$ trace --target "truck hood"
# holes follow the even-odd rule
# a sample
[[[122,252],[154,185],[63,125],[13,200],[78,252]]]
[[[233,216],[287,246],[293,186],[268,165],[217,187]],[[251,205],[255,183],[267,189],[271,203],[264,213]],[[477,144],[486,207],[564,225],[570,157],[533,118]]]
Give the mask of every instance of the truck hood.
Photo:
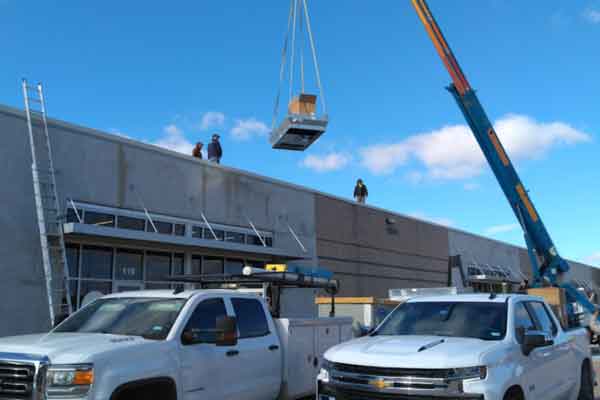
[[[42,356],[46,356],[54,363],[71,363],[92,361],[95,356],[109,352],[119,351],[146,343],[154,342],[140,337],[92,333],[51,333],[45,334],[28,335],[0,338],[0,353],[18,353]]]
[[[372,336],[358,339],[338,345],[326,352],[325,358],[331,362],[355,365],[391,368],[450,368],[471,367],[481,365],[483,355],[502,344],[498,341],[485,341],[480,339],[432,336]]]

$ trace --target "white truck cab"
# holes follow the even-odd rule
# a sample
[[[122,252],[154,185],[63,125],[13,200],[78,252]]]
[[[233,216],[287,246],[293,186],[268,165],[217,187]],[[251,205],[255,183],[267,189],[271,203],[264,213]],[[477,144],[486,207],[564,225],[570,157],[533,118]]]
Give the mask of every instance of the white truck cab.
[[[551,309],[540,296],[514,295],[464,294],[460,295],[412,298],[398,307],[368,336],[335,346],[326,352],[324,364],[318,378],[318,400],[399,399],[443,399],[514,400],[593,399],[594,377],[586,329],[564,331]]]
[[[339,343],[345,334],[349,340],[351,321],[335,318],[324,320],[304,321],[309,339],[305,346],[299,346],[303,339],[301,330],[291,332],[280,327],[295,325],[297,321],[273,320],[263,297],[231,290],[197,290],[178,293],[168,290],[119,293],[102,297],[71,316],[47,334],[19,336],[0,339],[0,399],[45,399],[128,400],[132,399],[155,400],[189,400],[222,399],[249,400],[292,399],[314,393],[314,381],[319,369],[319,357],[327,349],[315,345],[315,329],[326,327],[331,345]],[[302,386],[289,390],[289,368],[298,368],[298,364],[312,370]]]

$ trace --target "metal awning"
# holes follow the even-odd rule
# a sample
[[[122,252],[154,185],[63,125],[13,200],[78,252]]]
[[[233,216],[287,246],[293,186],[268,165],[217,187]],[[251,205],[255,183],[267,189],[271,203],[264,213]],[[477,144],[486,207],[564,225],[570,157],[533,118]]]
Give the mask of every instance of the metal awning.
[[[74,223],[65,223],[64,228],[65,239],[98,239],[105,243],[112,243],[120,245],[131,244],[146,247],[159,246],[176,247],[182,249],[212,254],[254,257],[264,260],[273,261],[288,261],[306,259],[307,255],[292,252],[278,248],[243,244],[218,240],[213,240],[184,236],[176,236],[150,232],[130,230],[86,224]]]

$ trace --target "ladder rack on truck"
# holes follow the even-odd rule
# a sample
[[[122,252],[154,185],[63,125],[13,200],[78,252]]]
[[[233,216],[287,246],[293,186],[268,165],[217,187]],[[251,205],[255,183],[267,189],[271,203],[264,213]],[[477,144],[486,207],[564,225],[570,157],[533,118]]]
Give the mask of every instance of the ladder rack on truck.
[[[463,114],[523,230],[533,271],[533,281],[529,286],[536,288],[551,286],[564,289],[569,304],[577,303],[590,313],[597,312],[597,306],[572,284],[565,281],[565,276],[570,268],[568,262],[560,256],[541,218],[529,196],[475,92],[471,87],[430,10],[425,0],[411,0],[415,9],[453,81],[448,88]],[[570,324],[575,325],[577,319],[572,306],[568,311]],[[590,326],[593,330],[596,324],[591,323]]]
[[[322,270],[311,271],[303,269],[293,269],[283,265],[281,269],[270,269],[268,264],[266,269],[245,266],[241,274],[220,274],[180,275],[171,275],[165,278],[170,282],[196,284],[203,288],[228,285],[241,285],[257,287],[261,287],[263,296],[267,299],[271,309],[271,313],[274,318],[279,318],[281,314],[281,290],[287,288],[304,288],[323,289],[331,297],[329,317],[335,317],[335,296],[339,290],[339,282],[333,278],[330,272]],[[183,285],[175,291],[184,290]]]

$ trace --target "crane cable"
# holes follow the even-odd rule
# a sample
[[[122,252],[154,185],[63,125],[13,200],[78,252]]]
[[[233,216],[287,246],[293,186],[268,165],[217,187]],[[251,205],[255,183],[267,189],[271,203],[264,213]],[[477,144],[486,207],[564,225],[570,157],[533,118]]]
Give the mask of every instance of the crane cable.
[[[275,102],[272,124],[272,128],[275,129],[278,117],[279,105],[281,98],[281,91],[285,74],[285,70],[287,59],[288,47],[290,47],[289,101],[291,101],[293,94],[294,70],[295,59],[297,22],[299,19],[300,33],[302,35],[304,24],[307,30],[312,56],[312,60],[314,65],[316,82],[319,90],[322,110],[323,114],[327,115],[327,110],[324,92],[322,85],[320,72],[314,39],[310,22],[310,18],[307,5],[307,0],[290,0],[290,9],[288,17],[288,23],[282,52],[278,87]],[[304,59],[303,52],[300,50],[300,67],[302,92],[304,89],[305,85],[304,72]],[[305,25],[302,20],[304,15]],[[303,9],[303,15],[301,10],[298,9]]]
[[[280,75],[276,97],[275,101],[273,118],[272,125],[273,130],[276,125],[277,121],[279,105],[281,93],[281,87],[283,82],[285,70],[287,51],[288,46],[289,42],[290,29],[293,15],[293,11],[294,5],[295,0],[290,0],[290,12],[289,12],[287,28],[281,58],[280,71]]]

